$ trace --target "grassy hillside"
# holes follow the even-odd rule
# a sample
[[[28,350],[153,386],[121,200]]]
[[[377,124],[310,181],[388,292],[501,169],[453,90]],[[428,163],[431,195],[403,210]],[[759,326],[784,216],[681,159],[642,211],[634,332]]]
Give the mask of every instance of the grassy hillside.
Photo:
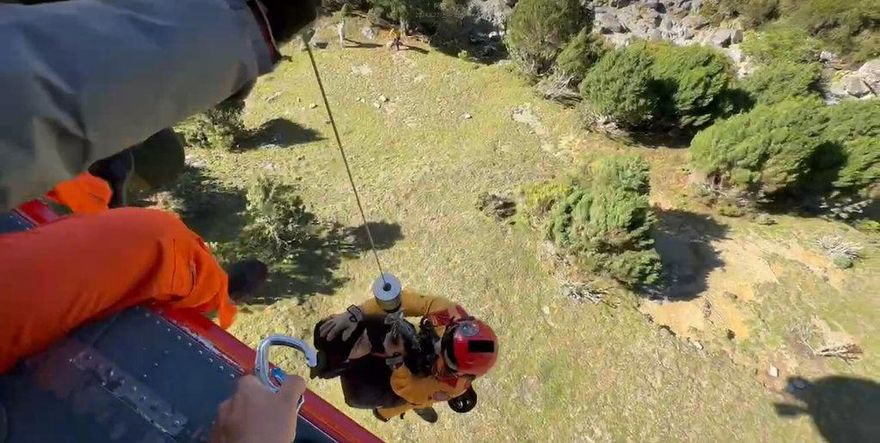
[[[821,437],[809,414],[787,419],[778,415],[773,404],[793,399],[784,393],[786,377],[799,375],[811,380],[830,374],[880,379],[880,261],[874,240],[840,224],[780,216],[777,225],[768,227],[705,215],[687,194],[686,150],[627,146],[581,129],[576,111],[541,100],[503,64],[487,66],[460,60],[423,47],[397,52],[371,44],[341,50],[335,42],[315,54],[371,220],[375,224],[385,266],[411,288],[453,298],[495,326],[502,343],[497,369],[476,384],[481,402],[473,413],[459,416],[440,404],[441,421],[432,427],[413,415],[383,425],[367,411],[353,411],[352,416],[389,441],[816,441]],[[663,229],[658,240],[661,254],[680,279],[668,292],[680,300],[661,304],[612,288],[609,303],[597,305],[569,300],[540,259],[541,235],[525,223],[499,224],[474,208],[480,192],[511,192],[523,184],[554,176],[583,156],[608,155],[638,151],[652,164],[652,199],[658,208]],[[245,122],[259,134],[242,152],[191,150],[190,163],[201,167],[193,184],[203,186],[182,198],[199,200],[204,206],[188,221],[212,242],[222,243],[236,236],[243,188],[262,172],[297,186],[310,210],[321,220],[338,223],[357,240],[359,219],[322,105],[306,55],[292,47],[285,50],[294,57],[259,82],[246,107]],[[341,247],[345,239],[323,237],[272,281],[265,294],[246,307],[231,331],[251,345],[272,331],[310,338],[314,321],[364,299],[376,272],[371,256]],[[814,320],[853,337],[865,351],[864,359],[849,364],[807,356],[791,337],[795,327]],[[815,249],[816,236],[835,231],[865,246],[866,258],[850,271],[839,271]],[[312,381],[310,387],[347,411],[337,381]],[[289,370],[303,372],[296,355],[282,355],[277,360]],[[769,363],[780,369],[778,378],[766,375]]]

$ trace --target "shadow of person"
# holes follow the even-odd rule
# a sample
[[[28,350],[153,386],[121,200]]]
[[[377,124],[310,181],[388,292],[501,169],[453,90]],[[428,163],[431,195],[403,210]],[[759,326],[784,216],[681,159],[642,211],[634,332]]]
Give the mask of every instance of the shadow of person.
[[[322,140],[324,139],[319,132],[313,129],[305,127],[297,123],[284,118],[275,118],[265,122],[258,128],[254,130],[243,140],[238,145],[237,151],[244,151],[269,145],[284,146],[288,146]]]
[[[793,403],[774,403],[778,415],[785,417],[792,417],[806,414],[810,415],[823,438],[832,443],[880,442],[880,384],[870,380],[850,377],[836,376],[823,377],[811,382],[801,377],[789,377],[787,391],[797,401]]]
[[[417,52],[421,54],[427,54],[429,51],[425,49],[415,46],[401,43],[401,47],[406,49],[407,50],[411,50]]]
[[[654,211],[658,220],[652,232],[656,250],[659,254],[663,268],[665,287],[657,288],[662,295],[670,299],[679,300],[689,300],[695,298],[708,288],[707,280],[710,273],[724,264],[712,243],[726,237],[728,228],[707,215],[678,210],[660,210]]]
[[[347,38],[344,38],[344,43],[349,43],[342,46],[347,49],[349,48],[356,49],[365,49],[380,48],[384,45],[373,43],[361,42]]]

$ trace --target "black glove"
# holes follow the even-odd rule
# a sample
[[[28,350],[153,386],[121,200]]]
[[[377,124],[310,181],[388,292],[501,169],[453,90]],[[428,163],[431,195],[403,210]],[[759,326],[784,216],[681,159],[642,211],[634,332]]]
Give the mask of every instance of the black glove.
[[[469,387],[468,390],[459,396],[449,400],[447,402],[450,408],[457,413],[466,413],[474,409],[477,403],[477,395],[473,387]]]

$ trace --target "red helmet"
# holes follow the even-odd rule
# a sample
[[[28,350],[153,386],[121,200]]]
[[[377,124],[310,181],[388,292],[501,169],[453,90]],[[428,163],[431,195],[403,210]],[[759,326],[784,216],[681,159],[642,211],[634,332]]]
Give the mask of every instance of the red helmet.
[[[497,338],[493,330],[486,323],[470,317],[453,321],[444,335],[442,343],[442,349],[447,365],[458,374],[465,374],[479,376],[486,374],[493,366],[497,358],[498,347]]]

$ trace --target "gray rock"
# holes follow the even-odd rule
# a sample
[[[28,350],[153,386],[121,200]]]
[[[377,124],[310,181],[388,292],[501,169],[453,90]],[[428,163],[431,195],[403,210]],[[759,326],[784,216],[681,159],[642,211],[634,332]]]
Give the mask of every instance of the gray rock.
[[[709,43],[717,47],[723,48],[727,48],[731,43],[733,31],[729,29],[718,29],[713,32],[709,38]]]
[[[669,32],[673,31],[676,27],[676,23],[671,17],[667,16],[663,18],[659,26],[660,30],[664,31]]]
[[[384,103],[389,101],[389,100],[386,96],[382,95],[381,94],[378,98],[379,101]]]
[[[645,9],[641,15],[645,22],[649,24],[649,26],[654,27],[659,26],[662,20],[663,16],[658,11],[651,9]]]
[[[658,29],[652,29],[648,34],[648,39],[654,41],[658,41],[663,40],[663,33]]]
[[[690,14],[681,19],[681,23],[684,27],[691,28],[695,30],[698,30],[706,26],[708,23],[705,18],[697,14]]]
[[[462,118],[467,120],[472,119],[472,115],[468,113],[466,113],[462,115]]]
[[[601,15],[597,15],[596,19],[596,23],[598,26],[599,32],[603,34],[619,33],[627,31],[626,29],[618,19],[617,17],[611,14],[603,14]]]
[[[372,27],[366,26],[364,26],[361,30],[363,37],[369,40],[373,40],[376,36],[376,34]]]
[[[661,6],[661,4],[659,0],[643,0],[642,3],[646,8],[649,8],[654,10],[658,10]]]
[[[820,62],[824,63],[825,64],[832,64],[837,62],[839,57],[835,54],[831,52],[827,51],[821,51],[819,57]]]
[[[875,94],[880,95],[880,58],[876,58],[868,61],[861,66],[857,71],[862,79],[873,92]]]
[[[779,370],[776,366],[770,365],[768,369],[768,375],[774,378],[778,378],[779,376]]]
[[[743,40],[743,34],[742,30],[737,29],[732,31],[731,38],[731,44],[737,44],[742,42]]]
[[[732,45],[727,48],[724,51],[734,63],[738,64],[744,62],[744,56],[741,49],[739,45]]]
[[[843,86],[845,91],[850,95],[857,97],[862,97],[872,93],[871,89],[868,86],[863,80],[861,76],[856,74],[849,74],[843,78]]]

